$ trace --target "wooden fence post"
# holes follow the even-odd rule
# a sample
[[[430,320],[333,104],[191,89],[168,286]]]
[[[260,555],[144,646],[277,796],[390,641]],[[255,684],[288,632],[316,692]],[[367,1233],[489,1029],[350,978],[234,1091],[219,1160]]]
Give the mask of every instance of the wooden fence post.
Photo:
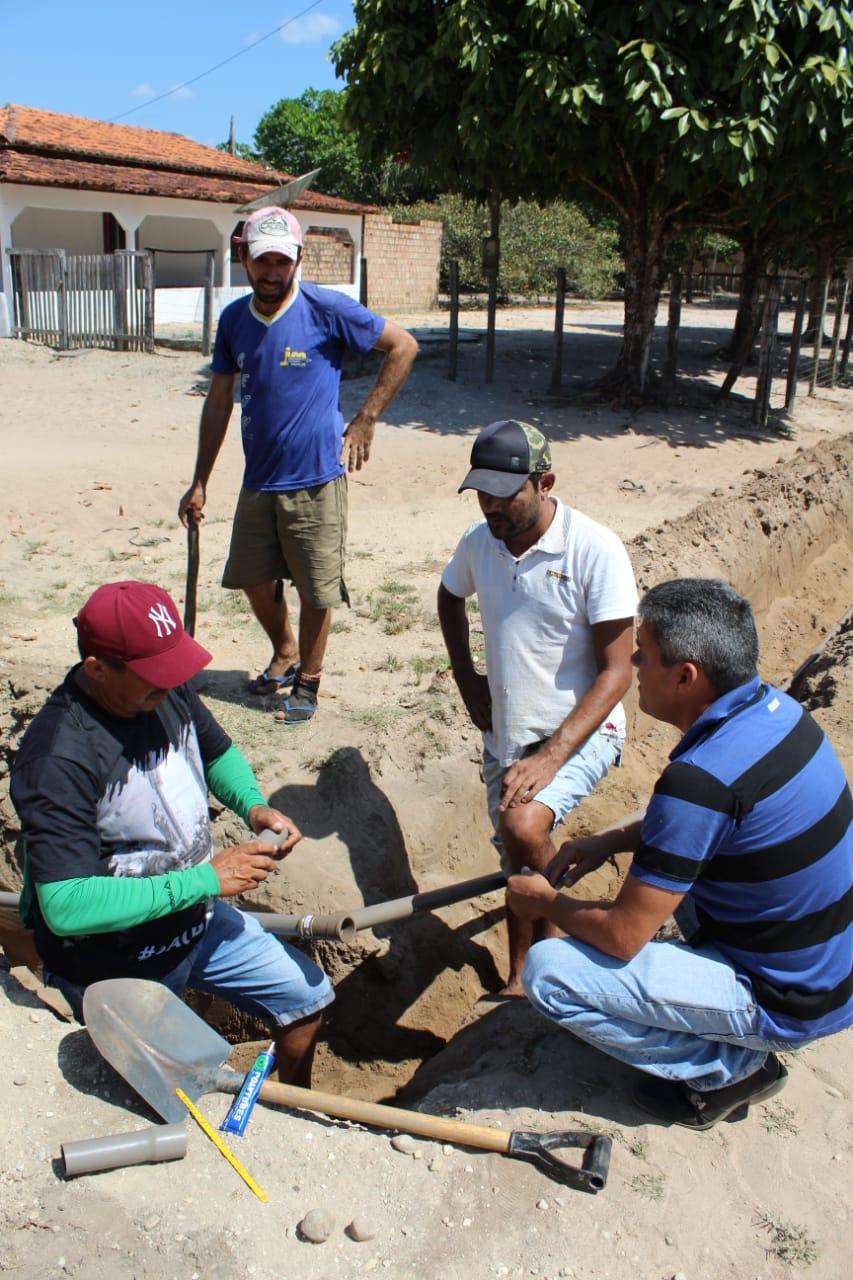
[[[845,278],[840,299],[837,306],[834,321],[829,367],[829,385],[833,387],[837,384],[838,353],[842,319],[847,303],[849,291],[849,278]]]
[[[449,265],[448,276],[449,302],[450,306],[448,335],[449,339],[448,352],[448,380],[456,382],[457,374],[458,349],[459,307],[459,264],[457,260],[452,260]]]
[[[127,283],[127,275],[126,266],[128,261],[125,255],[126,251],[115,251],[113,255],[113,296],[114,300],[113,321],[114,349],[124,351],[128,350],[129,344],[127,340],[128,328],[127,301],[126,289]]]
[[[202,345],[202,353],[206,356],[210,355],[212,344],[213,291],[214,286],[215,250],[206,251],[203,309]]]
[[[821,351],[823,340],[823,333],[827,307],[830,282],[828,278],[824,281],[817,325],[815,334],[814,353],[813,365],[808,395],[814,398],[817,389],[819,374]]]
[[[150,354],[154,354],[155,300],[154,271],[154,261],[153,252],[149,250],[144,252],[141,260],[142,264],[142,282],[144,293],[143,333],[144,339],[144,350]]]
[[[557,269],[556,284],[554,340],[554,351],[552,368],[551,389],[556,391],[562,385],[563,366],[564,320],[566,285],[566,270],[561,266]]]
[[[802,333],[804,321],[808,290],[808,281],[804,278],[800,284],[800,288],[792,331],[787,374],[785,404],[785,409],[789,411],[793,409],[796,398],[798,372],[801,348]]]
[[[680,325],[682,301],[682,275],[680,271],[674,271],[671,277],[668,316],[667,345],[662,381],[664,396],[668,396],[674,388],[677,368],[678,341]]]
[[[853,339],[853,304],[851,304],[848,313],[848,321],[845,339],[844,340],[842,357],[840,367],[840,377],[846,378],[851,346]]]
[[[766,297],[762,320],[762,337],[759,361],[759,370],[752,416],[752,423],[761,429],[766,429],[769,416],[770,400],[773,372],[777,343],[778,316],[781,294],[781,280],[775,276],[770,282]]]
[[[65,250],[61,249],[57,251],[56,265],[57,287],[57,299],[60,349],[66,351],[69,347],[67,280],[68,276]]]

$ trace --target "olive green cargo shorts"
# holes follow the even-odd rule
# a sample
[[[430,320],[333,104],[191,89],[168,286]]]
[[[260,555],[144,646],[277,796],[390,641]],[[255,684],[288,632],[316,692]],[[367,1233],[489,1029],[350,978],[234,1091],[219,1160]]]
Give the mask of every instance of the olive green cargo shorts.
[[[242,489],[236,507],[228,559],[223,573],[222,586],[229,589],[242,589],[285,578],[291,580],[303,602],[317,608],[330,608],[349,601],[344,581],[345,552],[348,510],[347,478],[343,475],[323,485],[289,492],[258,492]]]

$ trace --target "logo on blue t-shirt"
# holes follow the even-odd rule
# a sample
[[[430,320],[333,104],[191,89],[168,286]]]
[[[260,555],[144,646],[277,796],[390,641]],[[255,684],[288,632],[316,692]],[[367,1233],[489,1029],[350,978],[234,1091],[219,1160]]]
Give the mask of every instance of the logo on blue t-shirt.
[[[280,363],[280,367],[305,367],[311,362],[307,352],[292,349],[288,344],[284,350],[283,357]]]

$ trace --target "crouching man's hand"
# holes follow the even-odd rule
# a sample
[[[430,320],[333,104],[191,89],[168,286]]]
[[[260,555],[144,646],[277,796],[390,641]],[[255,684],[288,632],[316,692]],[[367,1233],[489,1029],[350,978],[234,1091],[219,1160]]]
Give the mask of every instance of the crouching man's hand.
[[[219,892],[221,897],[230,897],[253,890],[268,877],[271,872],[277,869],[277,863],[271,855],[271,846],[257,842],[227,847],[212,857],[211,862],[219,880],[220,887]]]
[[[281,859],[287,855],[302,838],[302,834],[293,820],[278,810],[266,805],[256,805],[249,810],[247,816],[247,822],[253,832],[257,835],[269,829],[277,834],[287,830],[289,834],[286,839],[276,846],[273,856],[277,859]]]
[[[528,920],[535,920],[549,917],[549,908],[559,894],[542,874],[524,868],[520,874],[510,876],[507,882],[506,898],[508,907],[517,917]]]

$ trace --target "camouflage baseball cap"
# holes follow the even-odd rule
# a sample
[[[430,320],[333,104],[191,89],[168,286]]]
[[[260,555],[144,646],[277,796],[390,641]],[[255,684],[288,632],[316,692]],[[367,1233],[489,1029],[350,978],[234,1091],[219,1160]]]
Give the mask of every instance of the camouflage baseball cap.
[[[457,492],[472,489],[500,498],[511,497],[523,486],[529,475],[549,472],[552,465],[550,445],[545,436],[534,426],[517,420],[502,420],[485,427],[475,440],[470,457],[471,469]]]

